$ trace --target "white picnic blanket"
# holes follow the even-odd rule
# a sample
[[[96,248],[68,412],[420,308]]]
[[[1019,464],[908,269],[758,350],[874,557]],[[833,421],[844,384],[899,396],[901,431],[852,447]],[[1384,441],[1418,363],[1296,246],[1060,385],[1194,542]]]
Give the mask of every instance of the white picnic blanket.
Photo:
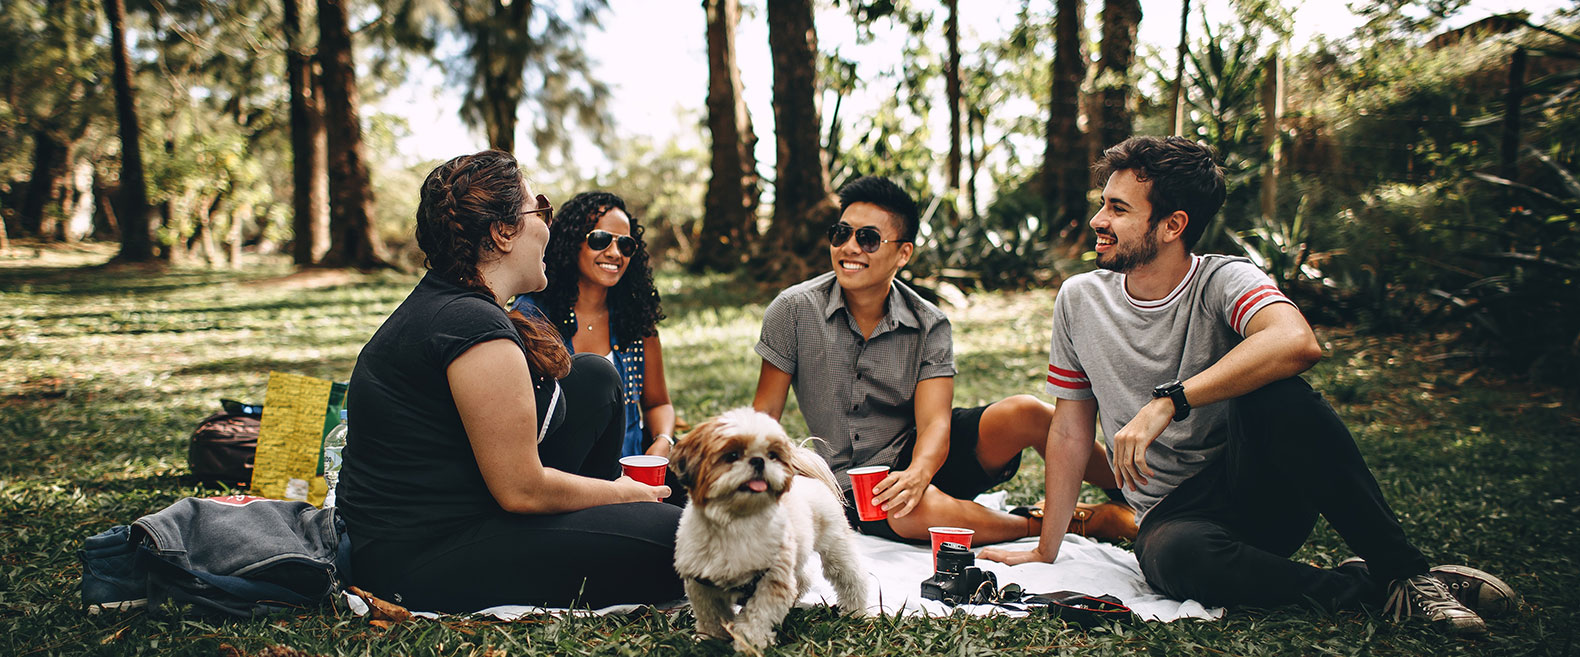
[[[1225,615],[1222,608],[1208,608],[1197,602],[1173,600],[1153,590],[1145,581],[1134,554],[1118,547],[1067,533],[1055,564],[1036,563],[1010,566],[979,559],[976,566],[995,574],[1000,584],[1017,583],[1030,594],[1069,590],[1096,595],[1109,594],[1119,598],[1143,619],[1167,622],[1183,618],[1217,619]],[[889,615],[911,615],[946,616],[959,610],[975,615],[1003,614],[1018,615],[1025,614],[990,605],[968,605],[953,607],[920,597],[920,583],[932,574],[932,558],[927,545],[909,545],[858,534],[855,543],[870,574],[869,611]],[[566,613],[561,609],[507,604],[477,612],[509,621],[530,614]],[[810,591],[799,602],[800,607],[835,603],[833,588],[822,578],[819,564],[811,570],[818,575]],[[619,605],[586,612],[592,614],[631,613],[641,607],[637,605]],[[977,500],[995,508],[1002,507],[1002,493],[982,497]],[[363,601],[347,593],[347,601],[359,615],[367,612]],[[1011,548],[1030,549],[1036,545],[1035,537],[1007,544]],[[419,616],[434,618],[439,614],[428,612],[413,612]],[[677,601],[660,607],[676,607],[684,602]]]

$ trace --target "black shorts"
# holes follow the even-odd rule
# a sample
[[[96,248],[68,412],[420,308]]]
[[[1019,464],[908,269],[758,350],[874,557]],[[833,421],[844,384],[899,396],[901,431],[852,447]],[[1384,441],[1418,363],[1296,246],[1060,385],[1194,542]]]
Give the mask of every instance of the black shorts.
[[[1017,472],[1022,458],[1018,453],[1000,470],[990,473],[983,468],[976,455],[981,418],[987,406],[966,409],[954,408],[951,413],[950,448],[945,462],[930,482],[943,492],[958,499],[971,499],[1011,479]],[[925,544],[927,539],[914,540],[902,538],[892,530],[887,520],[861,521],[856,511],[853,492],[846,491],[847,505],[846,514],[851,526],[862,533],[902,542]],[[891,467],[895,470],[902,470],[909,466],[912,457],[916,430],[912,428],[897,461]]]

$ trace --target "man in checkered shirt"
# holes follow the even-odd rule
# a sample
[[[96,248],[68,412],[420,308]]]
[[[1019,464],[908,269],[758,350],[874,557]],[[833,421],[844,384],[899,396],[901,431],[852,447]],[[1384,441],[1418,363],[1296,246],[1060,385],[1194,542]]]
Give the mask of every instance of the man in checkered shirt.
[[[927,541],[929,526],[965,527],[975,531],[975,544],[991,543],[1038,535],[1043,525],[1039,507],[1006,514],[970,500],[1015,475],[1024,448],[1042,450],[1053,414],[1052,405],[1024,394],[972,409],[952,408],[955,368],[949,319],[895,276],[913,255],[918,224],[917,206],[907,193],[887,179],[866,176],[840,189],[841,217],[829,230],[832,271],[785,289],[767,308],[756,352],[764,358],[753,407],[778,419],[792,387],[811,434],[822,439],[815,445],[851,496],[848,469],[865,466],[890,466],[888,475],[874,487],[874,502],[887,512],[887,520],[859,521],[851,504],[851,523],[863,532],[903,541]],[[1082,521],[1075,528],[1103,537],[1134,536],[1133,515],[1125,505],[1112,502],[1075,509]],[[1100,487],[1114,488],[1114,479],[1099,449],[1075,465]],[[1053,523],[1062,535],[1070,522]]]

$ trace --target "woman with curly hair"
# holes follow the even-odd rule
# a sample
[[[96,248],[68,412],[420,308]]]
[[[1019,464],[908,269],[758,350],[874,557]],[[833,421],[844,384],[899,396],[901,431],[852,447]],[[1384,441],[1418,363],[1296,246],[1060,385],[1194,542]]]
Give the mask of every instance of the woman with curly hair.
[[[353,583],[378,596],[421,611],[468,612],[503,604],[601,607],[623,603],[656,603],[680,598],[683,589],[671,566],[679,509],[654,502],[669,495],[669,486],[651,486],[621,476],[617,458],[625,427],[620,378],[607,361],[594,355],[569,356],[553,326],[504,309],[508,298],[545,288],[544,258],[554,212],[545,196],[533,193],[511,154],[492,150],[450,160],[429,174],[421,189],[415,232],[429,271],[362,349],[351,378],[347,401],[351,421],[337,497],[352,543]]]
[[[545,257],[548,281],[546,290],[517,298],[513,307],[527,314],[547,317],[573,353],[594,353],[611,361],[620,373],[624,391],[625,430],[621,456],[645,453],[667,456],[674,439],[675,413],[665,383],[661,345],[655,324],[664,318],[643,238],[643,230],[620,197],[607,191],[581,192],[559,209]]]

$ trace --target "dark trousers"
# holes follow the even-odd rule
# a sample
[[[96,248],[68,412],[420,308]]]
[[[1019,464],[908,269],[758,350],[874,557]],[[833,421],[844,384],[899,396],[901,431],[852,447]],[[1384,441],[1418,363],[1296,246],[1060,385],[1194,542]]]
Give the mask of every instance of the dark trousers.
[[[674,540],[681,509],[668,504],[633,503],[601,506],[563,514],[527,515],[499,512],[479,519],[465,530],[435,539],[416,541],[365,541],[354,551],[357,584],[370,592],[418,611],[467,612],[505,604],[598,608],[623,603],[658,603],[680,598],[684,591],[673,567]],[[594,354],[575,355],[570,375],[560,381],[569,411],[564,421],[550,431],[538,447],[544,466],[589,477],[612,480],[620,475],[618,459],[624,435],[624,411],[619,380],[612,365]]]
[[[1345,426],[1325,400],[1298,376],[1270,384],[1232,401],[1228,443],[1220,459],[1170,494],[1144,517],[1135,548],[1143,572],[1151,586],[1174,598],[1194,599],[1210,605],[1268,607],[1309,601],[1330,610],[1380,602],[1386,582],[1427,572],[1426,559],[1407,539]],[[1356,554],[1367,561],[1367,568],[1324,569],[1288,560],[1309,538],[1320,513]]]

